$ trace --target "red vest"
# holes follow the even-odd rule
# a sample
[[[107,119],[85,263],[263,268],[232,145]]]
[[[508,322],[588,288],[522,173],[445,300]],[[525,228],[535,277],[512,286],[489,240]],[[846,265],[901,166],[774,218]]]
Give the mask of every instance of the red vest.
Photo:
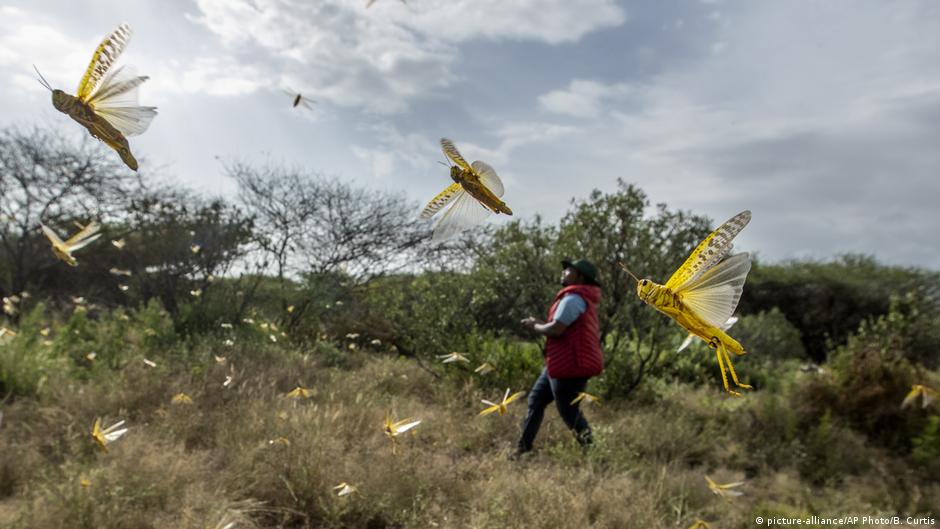
[[[552,321],[556,309],[560,301],[565,295],[572,293],[580,295],[586,303],[587,309],[568,326],[562,335],[555,338],[547,337],[544,354],[549,376],[553,378],[572,378],[596,376],[603,371],[603,356],[600,344],[597,308],[601,295],[601,287],[584,284],[566,286],[558,292],[548,313],[548,321]]]

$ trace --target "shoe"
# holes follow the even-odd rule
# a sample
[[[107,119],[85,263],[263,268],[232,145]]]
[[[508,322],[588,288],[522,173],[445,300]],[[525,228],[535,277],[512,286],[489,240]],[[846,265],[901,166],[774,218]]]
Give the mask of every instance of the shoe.
[[[588,447],[593,445],[593,438],[592,431],[589,427],[579,434],[576,434],[576,438],[578,443],[583,447]]]

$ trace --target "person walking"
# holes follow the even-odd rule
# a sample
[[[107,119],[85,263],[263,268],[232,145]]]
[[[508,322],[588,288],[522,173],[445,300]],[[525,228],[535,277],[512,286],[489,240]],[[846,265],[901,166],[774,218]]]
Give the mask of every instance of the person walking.
[[[523,431],[512,457],[516,458],[532,450],[533,443],[543,420],[545,409],[553,400],[560,415],[583,447],[592,444],[591,428],[580,409],[580,403],[572,403],[585,389],[590,378],[601,373],[604,365],[599,335],[598,305],[601,297],[601,286],[597,279],[597,268],[585,259],[573,261],[562,261],[563,272],[561,277],[562,289],[556,294],[545,322],[529,316],[520,322],[523,327],[547,338],[543,352],[546,365],[528,395],[528,412],[523,424]]]

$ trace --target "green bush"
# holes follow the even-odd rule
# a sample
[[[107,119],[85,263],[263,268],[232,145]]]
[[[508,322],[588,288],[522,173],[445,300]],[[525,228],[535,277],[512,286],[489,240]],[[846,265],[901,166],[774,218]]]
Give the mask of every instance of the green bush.
[[[798,416],[791,400],[793,394],[790,389],[779,392],[763,391],[759,393],[747,394],[747,414],[741,420],[733,421],[732,428],[737,438],[745,439],[749,461],[775,469],[787,468],[792,465],[795,457],[794,448],[796,440],[803,435]]]
[[[727,332],[740,342],[748,353],[763,360],[778,360],[794,358],[805,358],[805,350],[801,340],[800,332],[777,307],[768,310],[763,310],[756,314],[745,315]]]
[[[852,427],[884,446],[906,452],[910,450],[910,440],[923,430],[923,419],[911,414],[901,414],[900,403],[917,380],[914,367],[906,357],[906,352],[911,342],[908,332],[911,320],[893,304],[888,314],[863,322],[856,333],[848,338],[847,344],[837,349],[828,365],[831,375],[809,378],[801,392],[802,404],[807,420],[820,417],[828,410]]]
[[[937,477],[940,473],[940,416],[935,415],[931,415],[928,419],[923,431],[917,436],[913,438],[912,443],[913,447],[912,454],[912,460],[920,467],[923,474],[929,476]]]
[[[65,361],[39,332],[45,325],[46,312],[44,303],[39,303],[21,319],[21,324],[17,331],[17,335],[11,338],[2,338],[0,344],[0,394],[4,399],[10,396],[19,397],[37,397],[51,376],[61,373],[67,365]]]
[[[400,353],[406,356],[417,356],[428,359],[455,351],[467,351],[472,336],[476,330],[476,323],[469,308],[475,290],[466,275],[453,273],[426,273],[416,277],[404,275],[374,280],[367,285],[361,301],[362,305],[355,332],[373,335],[396,346]]]
[[[940,274],[922,269],[882,265],[870,257],[847,255],[828,262],[794,261],[769,265],[755,265],[748,278],[739,308],[743,313],[755,313],[777,307],[800,332],[807,354],[818,362],[823,361],[832,344],[841,345],[858,327],[862,321],[885,314],[889,311],[892,296],[912,294],[918,299],[921,310],[935,319],[940,311]],[[932,357],[933,365],[940,359],[936,353],[940,345],[940,331],[935,326],[932,331],[923,334],[923,343],[910,352],[926,357]]]
[[[526,390],[530,387],[544,367],[544,362],[542,352],[542,339],[535,339],[531,341],[522,341],[512,338],[489,337],[473,341],[467,352],[471,360],[468,371],[473,369],[485,362],[490,362],[497,370],[485,375],[472,374],[484,385],[495,389],[509,387],[522,390]]]
[[[818,423],[798,438],[797,464],[801,477],[816,485],[836,485],[847,476],[856,475],[867,469],[867,461],[865,445],[865,439],[849,429],[836,424],[828,409],[822,416]]]

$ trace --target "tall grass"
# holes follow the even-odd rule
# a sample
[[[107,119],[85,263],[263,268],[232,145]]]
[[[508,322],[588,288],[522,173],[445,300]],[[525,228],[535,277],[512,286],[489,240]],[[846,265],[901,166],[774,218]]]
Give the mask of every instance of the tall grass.
[[[504,370],[484,377],[472,372],[473,365],[425,364],[375,351],[348,350],[343,343],[295,345],[246,328],[171,343],[161,313],[150,308],[141,314],[76,316],[62,323],[50,322],[55,343],[44,356],[18,355],[15,397],[5,407],[0,436],[0,526],[18,528],[206,528],[234,522],[238,528],[425,528],[686,527],[697,517],[717,527],[753,527],[754,516],[889,512],[930,514],[940,493],[936,477],[915,473],[907,457],[870,445],[835,414],[818,424],[808,424],[798,405],[803,378],[788,363],[778,393],[756,391],[741,399],[729,399],[716,384],[698,387],[681,381],[654,379],[632,398],[583,409],[594,427],[596,444],[584,453],[551,408],[531,457],[509,461],[525,411],[524,400],[510,405],[510,415],[477,417],[481,398],[494,399],[506,384],[523,390],[538,376],[538,347],[482,338],[468,353],[476,361],[491,361]],[[125,418],[130,431],[105,453],[95,446],[88,431],[99,415],[107,422]],[[386,413],[423,420],[420,426],[400,438],[396,451],[381,429]],[[743,496],[727,501],[712,494],[703,477],[707,474],[719,482],[744,481]],[[6,370],[9,348],[24,352],[38,327],[26,319],[16,340],[0,348]],[[309,399],[291,400],[284,395],[299,384],[313,391]],[[919,457],[928,457],[936,425],[924,432]],[[343,481],[356,486],[359,492],[338,498],[332,488]],[[193,404],[171,404],[171,397],[181,391],[192,397]],[[92,346],[102,353],[91,363],[81,353]],[[223,335],[236,337],[230,346],[223,343]]]

